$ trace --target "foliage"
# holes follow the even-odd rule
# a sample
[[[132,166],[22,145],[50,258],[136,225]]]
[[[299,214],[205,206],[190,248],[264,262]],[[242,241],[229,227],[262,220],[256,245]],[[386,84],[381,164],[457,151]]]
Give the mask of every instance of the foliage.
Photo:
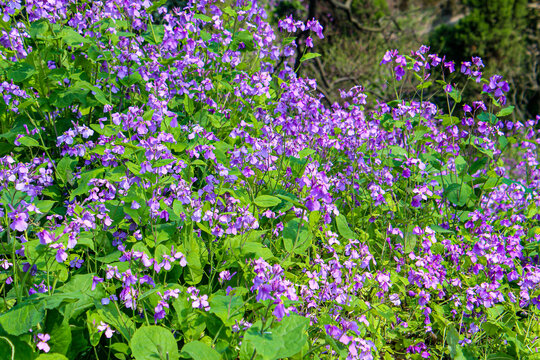
[[[424,46],[409,56],[388,50],[382,58],[395,98],[389,102],[367,96],[359,85],[340,93],[344,103],[326,106],[316,94],[316,82],[295,73],[295,55],[301,34],[324,37],[318,21],[301,22],[289,17],[279,21],[280,41],[257,2],[239,1],[232,5],[191,0],[185,9],[167,10],[164,2],[106,0],[102,2],[29,0],[2,2],[1,75],[2,108],[0,275],[1,286],[0,353],[15,359],[301,359],[538,358],[540,275],[538,257],[539,179],[537,118],[521,122],[510,120],[514,108],[507,103],[508,84],[499,76],[485,77],[479,57],[459,65],[444,60]],[[475,87],[478,99],[468,104],[461,99],[464,87]],[[413,84],[418,93],[403,98],[400,88],[404,83]],[[425,94],[440,92],[447,102],[438,107]],[[318,53],[304,51],[301,66],[317,59]]]

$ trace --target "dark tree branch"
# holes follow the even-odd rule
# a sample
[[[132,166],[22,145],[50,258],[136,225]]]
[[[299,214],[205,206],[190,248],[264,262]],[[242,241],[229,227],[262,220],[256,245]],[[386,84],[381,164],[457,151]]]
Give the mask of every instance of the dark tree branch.
[[[385,29],[381,27],[375,28],[366,26],[360,23],[353,15],[351,6],[352,4],[352,0],[348,0],[344,3],[336,0],[328,0],[336,9],[340,9],[345,11],[350,22],[359,30],[367,32],[381,32]]]

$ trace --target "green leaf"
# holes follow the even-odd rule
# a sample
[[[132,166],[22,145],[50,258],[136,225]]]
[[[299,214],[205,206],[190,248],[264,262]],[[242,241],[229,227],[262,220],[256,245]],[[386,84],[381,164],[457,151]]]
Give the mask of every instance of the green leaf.
[[[450,352],[451,358],[455,358],[457,354],[457,348],[460,346],[458,342],[459,342],[459,335],[457,331],[454,326],[450,326],[446,331],[446,341],[448,345]]]
[[[74,84],[73,83],[73,88],[80,88],[91,91],[93,92],[95,97],[101,104],[105,105],[109,104],[109,102],[106,97],[105,93],[102,90],[95,86],[87,82],[83,81],[79,81]]]
[[[432,81],[429,81],[421,83],[416,86],[417,89],[420,90],[430,87],[432,85]]]
[[[40,200],[35,202],[35,206],[43,213],[48,213],[52,208],[56,201],[50,200]]]
[[[65,319],[59,311],[55,309],[53,309],[47,312],[47,316],[45,324],[45,332],[49,334],[51,337],[49,344],[51,348],[51,351],[61,354],[66,355],[68,351],[71,344],[72,340],[71,328],[68,321],[70,319]]]
[[[516,358],[516,357],[511,355],[499,352],[498,353],[490,354],[487,356],[487,360],[515,360]]]
[[[250,342],[255,348],[258,354],[262,356],[264,360],[275,360],[290,357],[300,352],[307,341],[307,337],[306,330],[309,324],[309,318],[296,315],[291,315],[282,319],[278,326],[266,330],[261,333],[260,323],[254,324],[246,333],[244,337],[244,341]]]
[[[137,360],[159,359],[162,360],[175,360],[179,359],[179,355],[176,341],[170,330],[160,326],[143,326],[136,331],[130,342],[133,356]]]
[[[38,141],[28,136],[25,136],[17,140],[22,145],[26,147],[40,147],[40,145]]]
[[[403,147],[399,146],[390,146],[389,148],[391,151],[391,155],[392,157],[399,156],[408,157],[408,153],[407,152]]]
[[[184,108],[186,112],[188,115],[192,115],[194,112],[195,108],[193,99],[192,99],[187,95],[185,95],[184,100]]]
[[[32,347],[17,337],[4,336],[0,336],[0,352],[5,359],[16,360],[33,360],[35,355]]]
[[[455,116],[451,116],[447,114],[440,117],[443,120],[442,125],[445,127],[460,123],[460,119],[459,118]]]
[[[277,205],[281,203],[280,199],[274,196],[266,195],[261,195],[256,198],[255,198],[254,202],[257,206],[265,208],[272,207]]]
[[[135,175],[138,176],[142,175],[140,173],[141,169],[140,165],[138,165],[132,162],[128,161],[126,164],[127,168]]]
[[[347,220],[344,215],[339,214],[336,218],[336,222],[339,234],[345,238],[348,239],[355,239],[356,237],[355,233],[350,229]]]
[[[489,159],[487,157],[483,157],[473,162],[473,163],[469,168],[469,169],[468,173],[471,175],[475,174],[477,171],[485,167]]]
[[[97,312],[102,319],[116,329],[125,339],[129,341],[135,332],[136,326],[130,318],[123,312],[119,312],[112,304],[108,306],[99,306],[101,307]]]
[[[230,296],[218,295],[211,298],[210,303],[210,312],[216,314],[223,322],[226,326],[230,326],[234,325],[236,321],[240,320],[244,314],[243,305],[243,301],[241,296]]]
[[[404,252],[407,254],[414,251],[417,241],[417,236],[413,233],[411,231],[407,231],[404,235]]]
[[[317,53],[305,53],[300,60],[300,62],[303,62],[311,59],[316,58],[321,56],[321,54]]]
[[[509,144],[508,139],[504,136],[499,136],[498,138],[501,150],[505,149],[508,145]]]
[[[39,324],[43,319],[45,315],[44,302],[40,302],[36,304],[32,303],[23,303],[16,306],[0,316],[0,328],[6,333],[13,335],[20,335],[28,333],[29,330]]]
[[[61,37],[68,46],[80,46],[81,43],[87,43],[90,41],[84,37],[74,30],[70,28],[67,27],[62,30]]]
[[[298,158],[303,159],[311,155],[317,151],[314,150],[309,148],[305,148],[298,152]]]
[[[449,94],[449,95],[456,103],[460,103],[462,99],[461,94],[457,89],[453,89]]]
[[[44,34],[49,33],[49,21],[46,19],[42,18],[41,20],[35,21],[30,24],[30,27],[28,32],[31,38],[35,39],[38,38],[44,38]]]
[[[196,14],[192,16],[195,18],[201,20],[205,22],[211,22],[212,20],[212,18],[203,14]]]
[[[496,115],[498,117],[502,117],[507,116],[513,113],[514,107],[515,106],[509,106],[500,110]]]
[[[67,184],[70,180],[71,181],[73,176],[73,172],[78,161],[74,159],[67,157],[63,157],[59,162],[56,167],[56,174],[57,180],[63,184]]]
[[[290,44],[296,40],[296,37],[288,37],[283,40],[283,46],[286,46]]]
[[[445,194],[448,200],[452,203],[457,206],[462,206],[466,204],[470,197],[473,191],[469,185],[465,183],[460,184],[458,183],[452,183],[445,189]]]
[[[151,6],[147,9],[146,10],[148,14],[150,14],[155,11],[160,7],[166,4],[167,2],[167,0],[160,0],[158,1],[152,2],[152,6]]]
[[[221,357],[219,353],[215,350],[206,344],[202,342],[198,341],[193,341],[186,344],[182,349],[182,356],[189,356],[195,360],[219,360]]]
[[[61,354],[55,353],[51,353],[53,354],[41,354],[38,358],[37,356],[36,360],[67,360],[69,359],[65,356]]]
[[[496,123],[498,119],[497,118],[494,114],[483,112],[477,116],[478,120],[489,123],[494,124]]]
[[[18,62],[10,68],[7,72],[7,77],[15,82],[22,82],[24,81],[36,73],[35,69],[32,65],[22,62]]]
[[[285,250],[289,253],[293,252],[299,254],[303,254],[311,244],[311,240],[312,236],[306,227],[301,225],[301,221],[297,219],[293,219],[286,224],[282,233],[284,246]]]

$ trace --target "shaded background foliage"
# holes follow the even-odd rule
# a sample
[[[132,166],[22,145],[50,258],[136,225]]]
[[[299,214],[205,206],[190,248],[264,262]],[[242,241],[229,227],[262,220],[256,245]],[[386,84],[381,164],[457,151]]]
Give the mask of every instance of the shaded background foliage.
[[[324,27],[325,40],[315,42],[314,52],[320,53],[322,57],[302,66],[299,70],[304,76],[316,78],[321,91],[329,103],[340,100],[338,89],[346,89],[359,84],[365,86],[367,91],[379,97],[389,99],[393,94],[384,81],[386,70],[378,66],[386,48],[396,48],[403,52],[418,48],[422,44],[428,44],[433,51],[446,55],[447,60],[453,60],[459,63],[475,56],[483,57],[488,72],[497,71],[509,81],[512,90],[508,97],[517,105],[516,115],[524,119],[533,118],[540,110],[540,78],[539,57],[540,29],[539,25],[540,9],[538,2],[522,0],[326,0],[267,0],[267,7],[275,23],[281,18],[291,15],[295,18],[306,20],[315,17]],[[305,49],[302,45],[298,47],[297,66]],[[415,89],[404,87],[404,93]]]

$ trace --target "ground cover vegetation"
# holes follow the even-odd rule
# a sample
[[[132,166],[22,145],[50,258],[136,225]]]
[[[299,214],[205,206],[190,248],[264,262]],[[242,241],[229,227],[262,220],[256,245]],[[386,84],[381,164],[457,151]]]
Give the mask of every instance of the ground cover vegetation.
[[[165,1],[7,1],[1,4],[1,136],[0,355],[7,359],[348,359],[538,359],[540,297],[538,124],[540,118],[517,119],[506,97],[510,86],[501,76],[483,76],[484,64],[477,56],[457,64],[423,46],[405,54],[389,49],[380,60],[395,96],[390,102],[370,97],[360,85],[340,92],[343,101],[327,105],[317,91],[316,81],[296,75],[297,36],[307,34],[300,66],[318,58],[310,49],[314,38],[324,39],[323,27],[315,20],[280,19],[275,30],[266,19],[265,10],[253,1],[230,2],[188,1],[185,8],[165,9]],[[476,101],[464,102],[463,89],[475,89]],[[443,107],[431,101],[436,95],[447,100]],[[415,86],[416,93],[402,94],[405,87]]]

